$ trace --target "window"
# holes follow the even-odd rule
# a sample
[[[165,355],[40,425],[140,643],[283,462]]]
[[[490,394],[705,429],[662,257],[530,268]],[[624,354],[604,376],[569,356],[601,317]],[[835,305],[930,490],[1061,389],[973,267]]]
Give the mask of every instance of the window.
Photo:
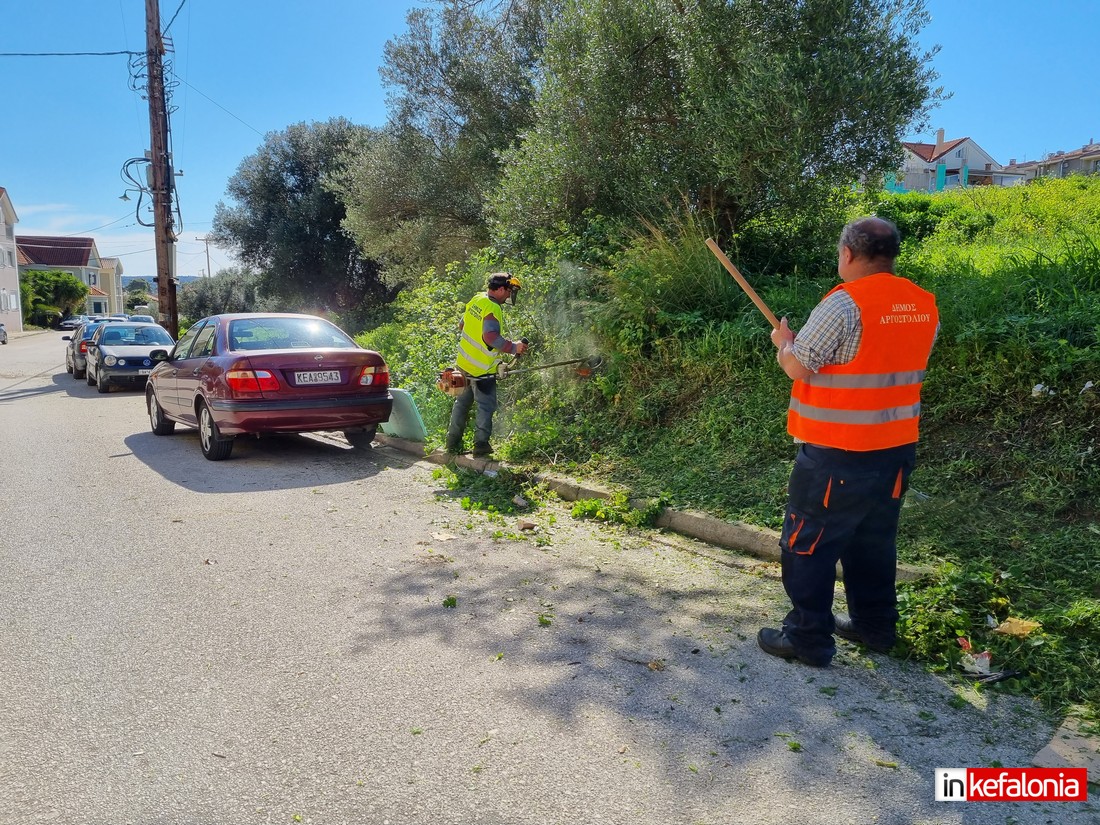
[[[189,357],[209,357],[212,353],[216,327],[215,323],[208,323],[198,335],[191,353]]]
[[[198,323],[190,328],[179,340],[170,356],[170,360],[182,360],[187,358],[195,339],[203,328],[203,323]]]

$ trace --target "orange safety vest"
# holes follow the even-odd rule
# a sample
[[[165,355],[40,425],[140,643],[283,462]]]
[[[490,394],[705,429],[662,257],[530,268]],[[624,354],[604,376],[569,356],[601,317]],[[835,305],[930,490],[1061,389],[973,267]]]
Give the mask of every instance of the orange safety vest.
[[[847,290],[859,309],[863,331],[857,355],[848,364],[823,366],[817,374],[793,383],[788,414],[788,432],[795,438],[815,445],[854,451],[880,450],[917,442],[920,407],[920,391],[939,320],[934,295],[903,278],[887,273],[878,273],[836,286],[829,294],[841,289]]]

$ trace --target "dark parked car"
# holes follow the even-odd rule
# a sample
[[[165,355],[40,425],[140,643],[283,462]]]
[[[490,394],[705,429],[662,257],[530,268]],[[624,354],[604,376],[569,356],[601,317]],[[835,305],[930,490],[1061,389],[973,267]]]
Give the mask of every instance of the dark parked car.
[[[74,330],[82,324],[89,320],[88,315],[78,314],[65,319],[59,324],[59,329],[64,330]]]
[[[168,332],[157,324],[147,323],[106,323],[98,325],[87,345],[86,372],[88,385],[95,385],[100,393],[108,393],[112,384],[144,387],[155,365],[150,353],[154,350],[161,350],[172,347],[174,340]]]
[[[70,335],[63,336],[62,340],[67,342],[66,357],[66,372],[70,373],[76,379],[84,378],[86,373],[86,362],[88,342],[98,327],[108,322],[107,318],[95,320],[90,320],[82,324]],[[118,321],[110,321],[111,324]]]
[[[236,435],[341,430],[353,448],[369,449],[379,424],[388,420],[392,406],[388,366],[380,354],[360,347],[348,334],[329,322],[311,315],[246,313],[213,316],[196,322],[170,351],[151,354],[163,361],[154,368],[145,393],[152,432],[160,436],[171,433],[177,423],[199,428],[201,451],[209,461],[229,458]]]

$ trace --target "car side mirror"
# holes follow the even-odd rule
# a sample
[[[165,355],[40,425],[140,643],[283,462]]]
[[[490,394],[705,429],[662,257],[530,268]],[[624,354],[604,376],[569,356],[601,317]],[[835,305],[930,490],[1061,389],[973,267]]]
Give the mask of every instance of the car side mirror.
[[[66,341],[70,341],[72,340],[71,336],[63,336],[61,340]]]
[[[157,349],[151,351],[149,354],[150,359],[157,362],[169,360],[169,352],[165,349]]]

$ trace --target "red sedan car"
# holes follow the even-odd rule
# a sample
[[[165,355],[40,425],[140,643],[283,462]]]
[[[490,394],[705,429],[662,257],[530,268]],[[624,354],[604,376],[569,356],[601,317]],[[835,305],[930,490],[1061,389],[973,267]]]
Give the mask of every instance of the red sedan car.
[[[172,349],[150,354],[158,362],[147,382],[146,399],[151,429],[158,436],[172,433],[177,423],[198,428],[203,456],[212,461],[230,457],[235,436],[244,434],[293,433],[322,430],[341,430],[353,448],[369,449],[379,424],[388,420],[392,406],[388,367],[380,354],[360,347],[351,337],[330,322],[311,315],[246,313],[211,316],[192,325]]]

